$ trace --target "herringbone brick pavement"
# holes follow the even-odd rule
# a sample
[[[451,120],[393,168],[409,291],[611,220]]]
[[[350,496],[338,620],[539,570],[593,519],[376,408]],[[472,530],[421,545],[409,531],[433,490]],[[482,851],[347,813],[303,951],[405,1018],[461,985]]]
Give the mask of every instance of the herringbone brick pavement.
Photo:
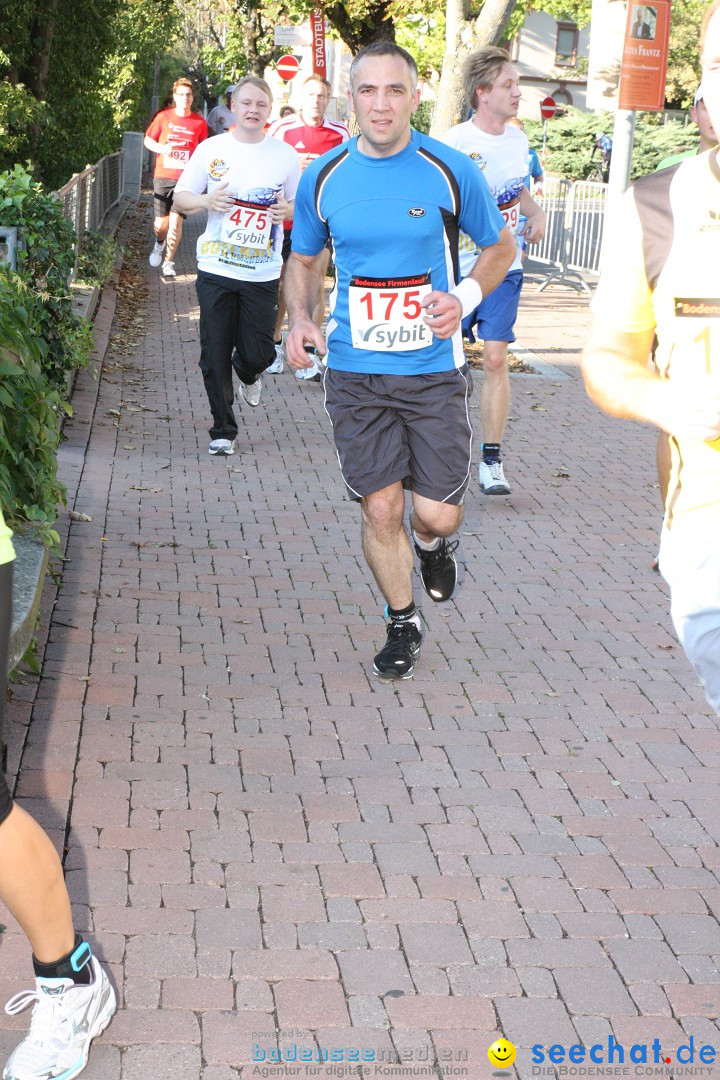
[[[193,245],[199,222],[189,221],[173,283],[145,264],[150,210],[144,205],[125,223],[131,239],[120,284],[106,289],[97,328],[111,339],[99,372],[80,375],[60,461],[71,507],[92,517],[91,523],[60,519],[67,555],[43,600],[43,677],[15,687],[8,725],[18,794],[62,846],[78,923],[110,968],[122,1008],[91,1054],[87,1080],[248,1080],[256,1076],[489,1076],[488,1047],[501,1033],[518,1046],[517,1076],[563,1074],[570,1045],[657,1044],[677,1076],[678,1046],[720,1046],[718,727],[672,633],[664,584],[650,568],[660,523],[652,431],[601,416],[584,395],[577,364],[588,321],[586,300],[560,288],[523,295],[518,343],[537,354],[541,375],[515,375],[505,462],[514,492],[508,499],[486,499],[473,483],[461,532],[459,587],[452,602],[436,607],[417,589],[428,631],[415,678],[396,687],[371,677],[370,660],[383,635],[382,609],[361,554],[357,508],[344,498],[320,390],[285,374],[266,378],[262,407],[242,411],[238,454],[225,460],[207,457],[208,412],[199,372]],[[0,992],[13,993],[31,978],[28,948],[8,915],[0,941]],[[0,1024],[0,1052],[15,1045],[26,1016]],[[533,1063],[531,1047],[555,1045],[553,1062]]]

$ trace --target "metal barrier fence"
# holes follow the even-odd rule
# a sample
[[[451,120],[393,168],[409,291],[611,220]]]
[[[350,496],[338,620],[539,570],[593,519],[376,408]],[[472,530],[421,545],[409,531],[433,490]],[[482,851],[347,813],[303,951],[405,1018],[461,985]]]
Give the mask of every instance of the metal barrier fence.
[[[557,179],[546,179],[543,186],[543,194],[538,200],[547,213],[547,229],[542,243],[531,251],[533,260],[548,264],[554,268],[538,288],[540,292],[553,281],[590,293],[582,274],[597,275],[599,271],[607,190],[607,184]]]
[[[124,183],[123,154],[119,151],[104,157],[94,165],[88,167],[82,172],[73,176],[65,186],[55,193],[58,199],[62,202],[64,215],[72,222],[76,235],[76,256],[82,249],[86,231],[99,229],[110,209],[116,205],[122,197]]]

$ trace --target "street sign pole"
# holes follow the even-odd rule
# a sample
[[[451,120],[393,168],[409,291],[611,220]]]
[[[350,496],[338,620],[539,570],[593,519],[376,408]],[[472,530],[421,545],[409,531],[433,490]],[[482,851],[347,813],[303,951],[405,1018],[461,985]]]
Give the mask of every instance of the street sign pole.
[[[555,116],[557,110],[556,101],[550,96],[546,96],[540,103],[540,110],[543,121],[543,139],[541,159],[541,165],[544,173],[546,162],[546,150],[548,126],[548,121]]]

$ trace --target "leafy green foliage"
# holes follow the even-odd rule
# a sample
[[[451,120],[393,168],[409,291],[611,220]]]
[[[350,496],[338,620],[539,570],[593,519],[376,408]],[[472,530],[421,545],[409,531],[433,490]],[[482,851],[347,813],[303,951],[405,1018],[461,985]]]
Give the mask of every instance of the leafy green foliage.
[[[40,103],[22,84],[14,85],[6,79],[0,79],[0,170],[11,168],[16,162],[26,160],[31,157],[37,138],[38,131],[43,129],[43,111]]]
[[[548,123],[545,166],[547,174],[573,179],[584,179],[591,167],[591,157],[596,134],[599,130],[612,135],[614,116],[609,113],[596,115],[583,113],[571,108],[563,117],[556,118]],[[656,114],[640,114],[636,125],[631,173],[632,178],[653,172],[663,158],[686,149],[696,149],[699,143],[698,133],[694,125],[686,127],[676,122],[658,124]],[[525,130],[531,146],[540,154],[543,140],[543,126],[541,122],[525,121]],[[600,164],[600,154],[596,153],[592,164]]]
[[[113,49],[108,53],[101,74],[103,95],[112,105],[113,117],[112,126],[114,133],[126,130],[145,130],[150,119],[155,60],[159,58],[159,82],[161,101],[179,74],[184,73],[183,60],[173,52],[181,24],[181,12],[175,0],[123,0],[112,23]],[[119,141],[115,134],[115,150]]]
[[[34,311],[33,332],[43,340],[46,349],[42,364],[44,373],[50,384],[59,388],[64,387],[68,372],[85,365],[89,358],[92,338],[90,329],[74,315],[68,282],[75,262],[75,234],[69,221],[63,216],[61,204],[43,190],[42,186],[33,179],[32,173],[17,165],[13,169],[0,174],[0,224],[17,226],[19,230],[18,273],[34,291],[41,302]]]
[[[695,92],[700,81],[700,61],[699,48],[700,26],[704,12],[707,6],[705,0],[673,0],[672,4],[669,46],[669,59],[666,83],[666,99],[682,109],[691,105]]]
[[[9,524],[16,532],[32,527],[50,548],[58,543],[58,537],[52,527],[57,515],[57,505],[65,499],[64,489],[57,479],[57,451],[59,443],[59,416],[64,409],[59,391],[49,386],[43,372],[46,351],[45,342],[31,329],[38,324],[41,301],[35,297],[20,276],[0,268],[0,505]]]
[[[444,5],[439,5],[433,0],[425,0],[424,4],[418,2],[413,13],[398,19],[396,23],[396,43],[411,53],[417,64],[421,77],[428,78],[434,72],[438,72],[442,67],[445,49],[445,18]]]
[[[112,271],[116,255],[117,246],[111,237],[97,230],[88,230],[83,235],[76,267],[76,281],[101,287],[106,282]]]
[[[412,126],[417,130],[429,135],[433,112],[434,102],[421,101],[417,110],[412,119]]]
[[[9,168],[18,161],[32,160],[41,179],[50,189],[60,187],[73,174],[119,146],[122,131],[131,128],[144,130],[149,119],[156,53],[167,58],[167,85],[183,72],[182,61],[171,54],[180,19],[178,0],[93,0],[90,6],[57,0],[38,4],[28,0],[0,0],[0,168]]]

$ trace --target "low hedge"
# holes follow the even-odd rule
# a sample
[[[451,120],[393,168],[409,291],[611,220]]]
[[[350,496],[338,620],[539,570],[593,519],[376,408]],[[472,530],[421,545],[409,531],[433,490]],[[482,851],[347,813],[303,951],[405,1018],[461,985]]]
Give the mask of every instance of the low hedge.
[[[9,525],[17,532],[30,526],[50,548],[57,543],[58,537],[52,526],[56,518],[58,503],[64,501],[65,491],[57,479],[57,454],[60,437],[59,417],[70,408],[64,404],[59,389],[51,386],[43,371],[46,350],[45,343],[32,328],[37,323],[39,302],[17,274],[2,270],[0,274],[0,505]]]
[[[69,279],[75,260],[75,236],[71,225],[63,216],[61,204],[35,181],[30,170],[18,165],[0,175],[0,225],[18,227],[17,271],[0,268],[0,504],[10,526],[17,531],[31,526],[50,547],[58,541],[52,525],[65,492],[57,480],[57,455],[62,414],[71,412],[66,399],[69,372],[88,363],[92,346],[92,329],[73,313]]]
[[[565,115],[550,120],[547,125],[545,168],[546,174],[571,179],[585,179],[591,166],[591,156],[596,135],[599,131],[612,136],[615,117],[611,113],[591,114],[570,108]],[[696,149],[699,144],[698,130],[694,124],[684,125],[676,121],[660,123],[656,114],[639,114],[636,122],[631,171],[632,179],[653,172],[662,159],[681,150]],[[540,154],[543,142],[543,123],[526,119],[524,123],[530,145]],[[595,152],[594,165],[601,165],[601,154]]]

